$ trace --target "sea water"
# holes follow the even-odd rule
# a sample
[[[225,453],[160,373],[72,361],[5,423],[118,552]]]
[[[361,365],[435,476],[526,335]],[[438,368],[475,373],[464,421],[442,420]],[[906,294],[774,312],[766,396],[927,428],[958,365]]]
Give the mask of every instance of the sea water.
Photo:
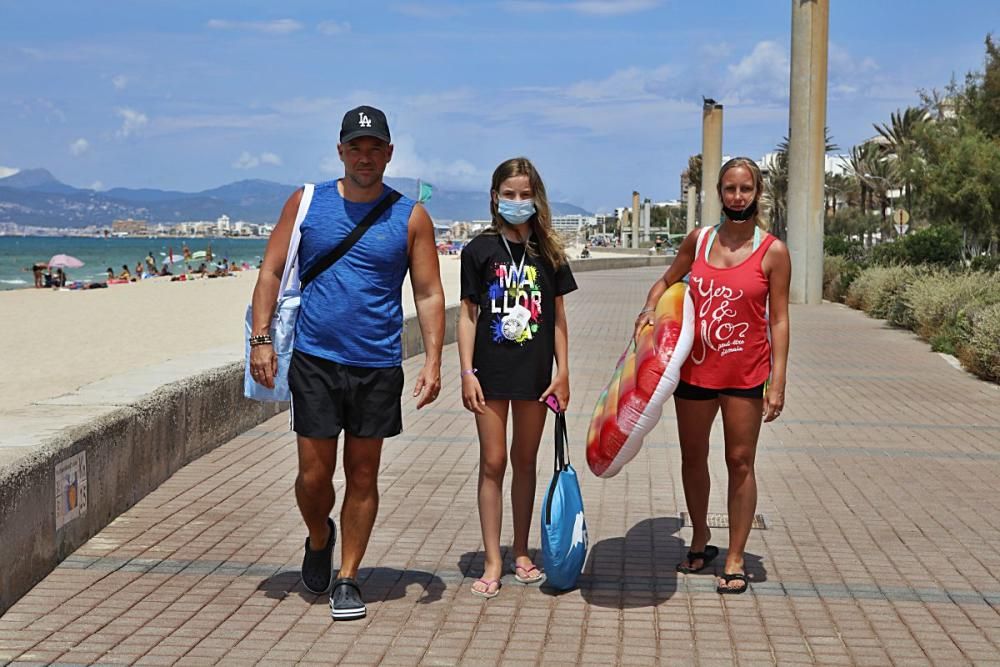
[[[65,269],[68,281],[104,281],[109,267],[117,275],[125,264],[134,275],[137,262],[145,263],[145,258],[151,251],[159,268],[167,262],[172,248],[175,259],[183,256],[182,248],[185,243],[192,253],[207,250],[210,243],[214,262],[207,262],[203,259],[178,262],[167,267],[173,274],[184,273],[188,267],[195,270],[203,261],[211,271],[223,258],[237,264],[246,263],[256,268],[263,257],[267,239],[257,238],[184,238],[180,237],[158,238],[113,238],[0,236],[0,290],[34,287],[34,280],[31,268],[35,262],[45,263],[56,254],[70,255],[84,262],[84,266],[76,269]]]

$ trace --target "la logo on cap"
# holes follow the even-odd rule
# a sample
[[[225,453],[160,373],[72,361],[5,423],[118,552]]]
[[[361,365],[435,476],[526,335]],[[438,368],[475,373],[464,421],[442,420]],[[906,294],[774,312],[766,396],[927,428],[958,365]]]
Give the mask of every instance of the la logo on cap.
[[[359,127],[364,127],[369,128],[372,126],[372,122],[370,118],[363,112],[359,112]]]

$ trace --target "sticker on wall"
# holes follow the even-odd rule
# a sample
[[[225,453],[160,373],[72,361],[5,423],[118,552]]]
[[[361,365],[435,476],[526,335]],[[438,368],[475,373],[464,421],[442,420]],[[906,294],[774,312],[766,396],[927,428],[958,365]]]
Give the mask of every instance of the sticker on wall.
[[[87,504],[87,468],[85,451],[58,463],[55,468],[55,506],[56,530],[60,529],[69,522],[86,514]]]

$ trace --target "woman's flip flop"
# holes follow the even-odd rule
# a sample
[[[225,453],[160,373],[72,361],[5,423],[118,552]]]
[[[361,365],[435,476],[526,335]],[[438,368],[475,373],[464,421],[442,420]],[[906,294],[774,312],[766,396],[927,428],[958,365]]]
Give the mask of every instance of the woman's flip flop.
[[[739,573],[727,574],[723,573],[721,576],[726,585],[717,585],[717,593],[722,594],[742,594],[748,589],[749,585],[748,576],[744,573]],[[743,586],[736,588],[728,586],[732,581],[739,581],[743,582]]]
[[[688,574],[695,574],[704,570],[719,554],[719,549],[712,545],[707,545],[702,552],[687,551],[686,560],[689,565],[696,560],[702,560],[702,566],[696,569],[679,563],[676,568],[677,572]]]

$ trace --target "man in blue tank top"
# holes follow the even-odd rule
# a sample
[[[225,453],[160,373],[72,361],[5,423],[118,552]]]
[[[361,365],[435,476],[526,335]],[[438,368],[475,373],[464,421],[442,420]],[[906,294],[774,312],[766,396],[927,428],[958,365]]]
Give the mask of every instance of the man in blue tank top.
[[[338,620],[362,618],[367,612],[355,577],[368,543],[378,508],[377,476],[383,439],[402,432],[401,399],[403,388],[401,287],[408,269],[426,355],[413,392],[418,410],[436,399],[440,390],[440,367],[444,328],[444,302],[432,221],[423,207],[405,196],[391,205],[346,253],[303,288],[288,379],[292,395],[291,422],[297,437],[299,471],[295,485],[297,502],[308,529],[302,571],[303,584],[313,593],[325,593],[330,587],[336,527],[330,516],[335,500],[333,479],[339,434],[344,431],[344,467],[346,487],[341,514],[341,564],[330,595],[331,615]],[[319,265],[392,190],[383,184],[383,174],[393,152],[386,115],[371,106],[361,106],[345,114],[337,150],[344,165],[344,178],[317,184],[301,229],[298,257],[300,276]],[[288,199],[269,241],[253,297],[253,337],[267,335],[274,310],[289,243],[302,195],[301,188]],[[256,381],[271,388],[277,363],[272,345],[251,339],[251,373]]]

